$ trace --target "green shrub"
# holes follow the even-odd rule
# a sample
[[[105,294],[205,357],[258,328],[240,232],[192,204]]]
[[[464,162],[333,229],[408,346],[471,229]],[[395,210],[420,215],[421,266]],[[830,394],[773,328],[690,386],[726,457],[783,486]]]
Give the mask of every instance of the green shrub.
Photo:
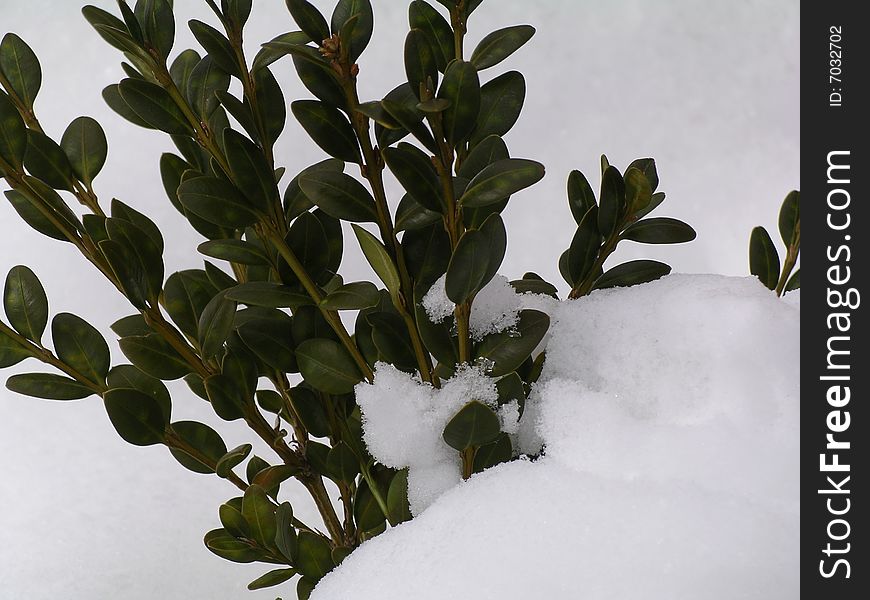
[[[278,567],[250,584],[251,589],[280,584],[299,574],[298,596],[305,599],[317,581],[363,541],[411,517],[407,500],[407,474],[376,463],[366,450],[353,387],[372,378],[375,362],[388,362],[436,387],[461,364],[485,361],[505,398],[524,399],[541,371],[544,355],[531,355],[550,325],[546,314],[524,310],[516,330],[473,339],[468,324],[475,297],[500,269],[508,240],[501,215],[513,194],[533,185],[545,175],[542,164],[511,156],[503,139],[520,115],[526,90],[522,73],[493,70],[534,36],[534,28],[524,24],[490,33],[468,54],[464,48],[465,25],[481,0],[411,1],[403,78],[379,100],[365,102],[358,96],[356,62],[372,37],[374,19],[369,0],[340,0],[329,21],[305,0],[287,0],[289,32],[267,42],[252,60],[241,49],[252,0],[206,0],[220,29],[194,19],[189,25],[202,50],[173,51],[175,25],[171,0],[139,0],[132,9],[121,0],[119,17],[89,5],[82,12],[104,40],[124,54],[124,79],[102,91],[108,105],[133,124],[169,134],[178,151],[160,156],[160,173],[169,201],[205,241],[198,246],[205,266],[164,276],[162,232],[149,218],[116,199],[106,206],[92,186],[107,156],[107,140],[98,122],[84,116],[73,121],[57,142],[43,131],[32,108],[42,80],[38,60],[24,41],[8,33],[0,52],[0,172],[11,189],[4,193],[24,222],[45,236],[70,243],[128,299],[134,311],[111,326],[130,364],[110,365],[108,344],[96,329],[75,315],[59,312],[50,321],[53,350],[42,343],[49,320],[48,300],[38,277],[25,266],[14,266],[6,280],[3,299],[8,325],[0,321],[0,368],[34,357],[60,372],[12,375],[8,389],[44,399],[71,400],[99,395],[118,434],[131,445],[164,445],[187,470],[220,476],[239,490],[218,509],[221,527],[205,534],[206,547],[234,562],[261,562]],[[696,232],[676,218],[644,218],[664,201],[653,159],[636,159],[622,173],[602,156],[601,189],[597,199],[586,177],[577,170],[568,177],[568,202],[578,230],[558,264],[574,299],[601,288],[645,283],[668,273],[671,267],[653,260],[632,261],[604,269],[620,240],[659,244],[690,242]],[[444,440],[460,454],[464,477],[514,457],[492,409],[470,397],[444,430]],[[287,103],[271,69],[288,68],[290,61],[313,98],[289,102],[289,111],[329,158],[289,176],[273,149],[288,116]],[[172,397],[163,382],[181,379],[225,421],[243,420],[274,454],[267,459],[252,455],[251,443],[229,450],[218,432],[203,423],[172,420]],[[352,222],[356,240],[380,281],[344,281],[339,274],[343,247],[341,221]],[[292,479],[309,491],[323,523],[302,523],[278,493]],[[446,275],[446,294],[456,307],[451,319],[433,324],[420,302],[433,283]],[[557,295],[557,288],[532,272],[511,283],[517,291]],[[408,191],[392,215],[384,189],[387,171]],[[332,481],[340,493],[340,511],[331,502],[324,480]],[[340,319],[345,310],[356,314],[353,332]],[[67,203],[73,196],[86,210],[81,218]],[[241,83],[241,98],[228,91],[233,79]]]

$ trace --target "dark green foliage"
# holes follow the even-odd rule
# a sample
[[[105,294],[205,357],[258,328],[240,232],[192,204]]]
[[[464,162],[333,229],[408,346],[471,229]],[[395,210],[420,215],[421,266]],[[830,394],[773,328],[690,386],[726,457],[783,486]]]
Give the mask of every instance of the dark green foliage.
[[[787,195],[780,208],[778,226],[781,238],[786,247],[786,253],[782,266],[776,246],[765,228],[760,226],[753,229],[750,237],[749,256],[750,272],[757,277],[768,289],[773,290],[780,296],[786,292],[801,288],[799,270],[792,272],[798,260],[800,249],[800,192],[792,191]]]
[[[651,244],[665,244],[689,242],[696,237],[694,229],[684,222],[669,217],[660,217],[640,220],[664,201],[664,193],[653,193],[658,185],[658,176],[654,160],[649,158],[637,159],[630,164],[624,175],[603,156],[601,156],[602,174],[600,194],[597,201],[587,178],[579,171],[572,171],[568,179],[568,204],[578,226],[569,248],[562,256],[559,264],[562,275],[572,288],[570,297],[576,298],[597,289],[642,284],[659,278],[670,273],[671,268],[663,263],[647,260],[630,261],[604,271],[605,262],[615,250],[619,242],[625,240]]]
[[[372,38],[376,24],[370,0],[338,0],[327,16],[307,0],[285,0],[296,29],[267,41],[251,60],[241,46],[253,0],[209,0],[209,22],[188,22],[199,49],[176,48],[172,0],[138,0],[133,7],[120,1],[118,16],[90,5],[82,9],[85,18],[108,44],[124,53],[124,79],[103,89],[104,101],[129,123],[168,134],[178,151],[160,156],[159,173],[168,201],[199,235],[197,256],[222,261],[165,275],[163,234],[156,223],[124,202],[101,200],[92,184],[108,159],[108,143],[100,124],[88,117],[75,118],[57,142],[37,122],[33,104],[42,83],[38,60],[24,41],[9,33],[0,44],[0,175],[11,188],[5,195],[26,224],[49,238],[68,242],[102,273],[134,308],[111,326],[129,363],[111,366],[109,348],[100,331],[77,316],[63,312],[51,318],[51,348],[43,340],[50,315],[43,285],[26,266],[12,267],[4,285],[4,321],[0,321],[0,368],[33,358],[59,371],[13,375],[8,389],[39,398],[67,401],[101,395],[109,419],[122,439],[139,446],[164,444],[183,467],[196,473],[217,475],[240,490],[218,508],[220,527],[205,534],[205,547],[227,561],[268,563],[269,571],[249,584],[251,590],[281,585],[297,576],[296,595],[305,600],[319,581],[364,541],[411,518],[407,470],[388,469],[368,454],[355,390],[374,381],[375,364],[387,363],[437,388],[463,364],[478,365],[495,384],[500,405],[517,402],[521,412],[545,361],[540,347],[551,322],[545,313],[523,309],[514,329],[472,338],[469,321],[477,295],[500,271],[508,247],[504,217],[512,196],[544,178],[543,164],[511,156],[505,141],[522,112],[527,82],[517,70],[487,75],[531,39],[535,28],[521,24],[485,34],[469,57],[462,56],[467,21],[482,2],[438,0],[451,15],[423,0],[410,1],[399,83],[380,100],[359,97],[357,62]],[[599,197],[579,170],[568,176],[568,203],[578,228],[559,263],[574,298],[604,287],[642,283],[664,275],[671,267],[648,259],[605,266],[620,240],[652,244],[688,242],[696,236],[691,226],[669,217],[644,218],[664,201],[653,159],[636,159],[621,173],[603,157]],[[443,442],[458,452],[463,478],[515,458],[516,453],[492,406],[470,397],[443,429]],[[751,270],[779,292],[799,287],[799,270],[789,277],[799,249],[799,203],[796,191],[785,200],[778,226],[788,250],[782,275],[772,240],[753,234]],[[183,378],[192,394],[176,393],[176,401],[201,398],[220,420],[244,423],[269,455],[252,456],[252,443],[228,450],[220,432],[201,422],[171,420],[173,398],[164,382]],[[287,119],[287,104],[306,133],[330,158],[307,167],[292,162],[303,153],[274,151]],[[340,274],[347,222],[376,279],[346,281]],[[293,478],[314,498],[322,522],[302,523],[288,502],[277,504]],[[269,66],[289,54],[301,83],[316,99],[286,98]],[[455,311],[435,324],[421,300],[441,276]],[[532,272],[510,282],[515,290],[559,297],[557,288]],[[338,489],[341,509],[323,483],[326,478]],[[390,176],[405,190],[394,200]],[[70,194],[84,209],[71,210]]]

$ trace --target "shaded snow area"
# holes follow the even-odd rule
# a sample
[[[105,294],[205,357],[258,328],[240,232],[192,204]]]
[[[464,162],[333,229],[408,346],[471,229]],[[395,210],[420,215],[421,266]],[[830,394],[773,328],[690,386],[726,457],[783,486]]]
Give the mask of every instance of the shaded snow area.
[[[441,440],[441,429],[458,408],[473,398],[492,404],[495,391],[478,369],[468,367],[437,391],[383,365],[378,368],[374,385],[360,385],[357,392],[364,414],[366,440],[374,456],[389,466],[410,467],[410,496],[416,518],[367,542],[318,585],[311,600],[407,598],[432,599],[725,600],[790,600],[799,596],[798,553],[799,295],[781,301],[753,278],[675,275],[641,286],[593,293],[590,297],[559,304],[524,297],[504,298],[490,305],[535,304],[552,315],[545,369],[530,398],[514,441],[524,453],[545,452],[537,461],[523,459],[500,465],[461,483],[455,455]],[[502,414],[503,426],[511,427],[509,416]],[[499,283],[501,294],[513,294]]]

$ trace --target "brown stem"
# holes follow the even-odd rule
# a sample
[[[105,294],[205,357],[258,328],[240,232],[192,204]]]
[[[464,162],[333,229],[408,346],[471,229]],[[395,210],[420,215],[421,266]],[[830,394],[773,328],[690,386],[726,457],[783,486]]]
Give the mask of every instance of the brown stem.
[[[341,321],[337,313],[319,306],[324,297],[292,250],[276,231],[270,230],[268,234],[270,240],[298,278],[309,295],[318,306],[323,316],[339,337],[342,343],[351,355],[366,380],[373,381],[373,374],[369,366]]]

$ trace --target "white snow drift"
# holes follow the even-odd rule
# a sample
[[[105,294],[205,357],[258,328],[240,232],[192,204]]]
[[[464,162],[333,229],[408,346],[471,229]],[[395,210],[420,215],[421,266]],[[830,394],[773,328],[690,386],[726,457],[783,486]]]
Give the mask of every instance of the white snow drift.
[[[316,587],[312,600],[407,598],[426,599],[716,599],[790,599],[798,596],[798,545],[799,299],[783,302],[752,278],[675,275],[643,286],[595,293],[585,299],[546,306],[553,319],[544,372],[530,399],[514,444],[523,452],[545,451],[541,460],[506,463],[461,483],[455,455],[439,437],[446,422],[467,400],[494,402],[494,390],[476,368],[465,369],[438,391],[384,365],[378,369],[374,385],[360,385],[357,393],[364,413],[366,441],[375,457],[392,467],[410,467],[410,496],[416,518],[364,544]],[[503,324],[511,312],[540,301],[524,296],[491,301]],[[512,427],[508,414],[501,415],[505,429]],[[499,294],[511,293],[499,283]]]

